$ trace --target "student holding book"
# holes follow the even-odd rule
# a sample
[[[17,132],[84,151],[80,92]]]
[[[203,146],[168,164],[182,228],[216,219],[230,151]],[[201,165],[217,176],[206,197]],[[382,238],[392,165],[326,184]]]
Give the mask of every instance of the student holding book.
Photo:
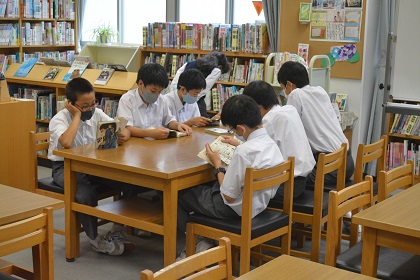
[[[136,82],[138,87],[122,95],[119,102],[117,115],[128,120],[127,127],[133,137],[149,137],[155,139],[166,139],[169,134],[169,129],[185,132],[189,135],[193,132],[188,125],[177,122],[175,118],[170,111],[165,101],[161,95],[161,91],[168,86],[169,82],[165,69],[162,65],[155,63],[149,63],[144,65],[139,69]]]
[[[228,99],[224,105],[220,120],[238,135],[242,136],[246,141],[239,145],[239,141],[231,137],[226,137],[225,141],[238,147],[233,154],[230,164],[227,169],[223,168],[219,153],[211,150],[210,144],[206,144],[207,156],[216,168],[214,174],[217,180],[209,185],[200,185],[180,192],[178,202],[178,229],[181,235],[186,231],[189,213],[196,212],[212,217],[223,219],[232,219],[239,218],[242,214],[242,199],[246,168],[251,167],[256,169],[269,168],[281,164],[284,160],[278,147],[268,134],[262,123],[262,119],[260,109],[254,100],[248,96],[238,95]],[[264,210],[276,193],[279,186],[275,185],[270,189],[254,193],[252,215],[254,217]],[[197,246],[197,251],[206,250],[214,244],[202,238]],[[181,253],[180,258],[184,257],[185,253]]]
[[[306,68],[298,62],[288,61],[282,65],[277,75],[278,80],[287,97],[287,104],[295,107],[301,119],[316,161],[320,153],[329,153],[334,152],[340,148],[343,143],[349,143],[343,132],[332,106],[328,93],[321,86],[309,86],[309,77]],[[354,172],[354,164],[350,148],[348,147],[347,155],[346,174],[346,180],[350,179]],[[333,172],[325,175],[325,185],[335,185],[337,178],[337,172]],[[316,164],[314,168],[307,178],[307,188],[313,188],[315,180],[316,170]]]
[[[191,127],[193,125],[198,127],[205,126],[212,121],[208,118],[201,116],[197,103],[199,93],[206,87],[206,81],[204,75],[198,69],[189,69],[180,74],[177,86],[177,90],[169,93],[163,96],[170,110],[178,122],[183,123]]]
[[[252,97],[258,105],[261,111],[262,117],[262,122],[268,134],[277,144],[284,158],[287,158],[291,156],[295,157],[294,182],[294,189],[293,198],[300,196],[305,190],[306,182],[306,176],[311,173],[316,163],[312,153],[311,149],[304,127],[295,107],[290,105],[280,106],[279,101],[272,86],[264,81],[253,81],[244,88],[243,94]],[[277,192],[279,200],[283,195],[284,188],[280,187]]]
[[[53,150],[64,148],[69,148],[82,145],[95,143],[97,131],[98,122],[103,121],[109,121],[113,120],[100,109],[96,107],[96,102],[94,89],[91,83],[87,80],[83,78],[73,78],[66,86],[66,96],[67,100],[66,107],[55,115],[50,122],[49,126],[49,130],[51,134],[48,153],[48,157],[52,162],[52,176],[55,183],[64,189],[64,165],[63,158],[53,155]],[[97,217],[79,213],[80,221],[89,240],[92,247],[95,251],[112,255],[121,255],[123,252],[134,248],[134,244],[128,241],[121,231],[114,232],[110,232],[104,237],[98,235],[97,228]],[[79,203],[95,207],[98,203],[96,188],[99,186],[108,186],[112,189],[122,190],[125,196],[135,195],[139,188],[134,186],[123,183],[86,174],[77,173],[76,200]],[[119,135],[117,143],[122,144],[130,138],[130,132],[125,128]]]

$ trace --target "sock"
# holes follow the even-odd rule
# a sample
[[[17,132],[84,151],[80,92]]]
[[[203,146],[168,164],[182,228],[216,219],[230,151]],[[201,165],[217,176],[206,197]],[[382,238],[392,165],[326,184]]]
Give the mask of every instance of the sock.
[[[96,247],[97,247],[99,242],[101,238],[98,234],[95,239],[89,239],[91,245],[92,245]]]

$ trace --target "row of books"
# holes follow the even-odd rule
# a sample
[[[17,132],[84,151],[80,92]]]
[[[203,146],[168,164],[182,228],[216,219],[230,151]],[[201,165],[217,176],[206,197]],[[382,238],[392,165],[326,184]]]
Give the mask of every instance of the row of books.
[[[69,62],[70,63],[74,62],[75,52],[74,50],[69,50],[67,51],[61,51],[63,52],[57,51],[51,51],[28,53],[23,52],[23,61],[24,61],[30,58],[36,58],[40,59],[41,57],[50,58],[57,60],[64,60]]]
[[[46,22],[42,21],[37,23],[23,22],[22,31],[22,45],[53,45],[74,44],[75,40],[74,35],[74,30],[72,27],[70,22],[57,22],[55,27],[52,22]]]
[[[19,9],[20,5],[19,0],[0,0],[0,18],[19,18],[20,14],[20,10]]]
[[[109,116],[113,118],[116,117],[117,113],[118,106],[119,100],[110,99],[110,97],[103,97],[99,99],[101,100],[100,101],[97,106],[97,107],[101,109]]]
[[[261,53],[266,49],[265,42],[268,42],[267,26],[264,22],[256,21],[255,23],[235,24],[216,24],[212,23],[208,24],[192,23],[166,22],[160,22],[148,23],[148,26],[143,26],[143,45],[150,47],[178,48],[185,49],[195,49],[240,52]]]
[[[20,39],[19,30],[19,24],[15,23],[7,23],[5,24],[0,24],[0,45],[3,46],[17,46],[19,43],[19,37]]]
[[[227,82],[248,83],[257,80],[262,80],[264,76],[264,63],[261,63],[254,59],[246,60],[241,64],[238,59],[239,58],[234,58],[232,62],[229,62],[230,66],[230,70],[228,73],[222,74],[219,80],[222,81]]]
[[[7,71],[8,60],[8,56],[3,54],[0,54],[0,71],[1,73],[5,73],[6,69]]]
[[[404,140],[404,142],[392,142],[388,143],[387,151],[386,166],[387,170],[406,164],[408,160],[413,161],[414,165],[414,171],[416,175],[419,175],[420,157],[420,146],[408,140]]]
[[[390,133],[404,134],[406,135],[419,136],[420,134],[420,117],[415,115],[411,115],[395,114],[394,116],[394,120],[390,129]]]
[[[169,77],[170,76],[175,76],[175,75],[177,71],[181,66],[187,62],[195,60],[197,57],[197,55],[193,54],[175,55],[177,54],[167,53],[155,53],[151,52],[145,59],[145,63],[158,63],[162,65],[165,69]]]
[[[23,0],[23,18],[38,18],[42,19],[53,18],[57,19],[60,18],[71,19],[75,19],[75,7],[74,0]]]
[[[243,93],[243,88],[240,88],[240,89],[235,86],[224,86],[220,84],[218,84],[213,88],[211,92],[211,103],[212,105],[211,110],[216,111],[220,111],[222,108],[227,99],[235,95],[238,95]]]

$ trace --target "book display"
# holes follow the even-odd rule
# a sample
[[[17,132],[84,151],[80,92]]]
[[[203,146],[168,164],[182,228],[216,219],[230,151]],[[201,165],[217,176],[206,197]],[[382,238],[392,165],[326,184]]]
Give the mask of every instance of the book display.
[[[111,68],[103,68],[101,72],[97,79],[96,80],[94,84],[101,85],[106,85],[115,70]]]

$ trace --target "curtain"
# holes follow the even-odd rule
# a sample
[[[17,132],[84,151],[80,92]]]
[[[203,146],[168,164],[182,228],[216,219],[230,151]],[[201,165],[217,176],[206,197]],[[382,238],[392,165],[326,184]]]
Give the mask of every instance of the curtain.
[[[385,85],[386,62],[387,56],[387,46],[388,34],[395,31],[395,24],[396,0],[380,0],[380,9],[378,21],[378,26],[379,30],[377,34],[375,51],[378,55],[378,62],[374,87],[372,90],[374,92],[372,100],[371,114],[370,116],[366,143],[372,143],[378,141],[381,136],[382,120],[382,109],[384,90],[379,87],[380,84]],[[365,172],[372,175],[376,175],[376,162],[367,165]]]
[[[278,42],[280,25],[280,0],[262,0],[265,19],[267,26],[268,35],[271,48],[271,52],[277,52],[278,50]]]
[[[82,51],[81,50],[82,31],[83,24],[83,20],[86,3],[86,0],[80,0],[78,1],[77,2],[77,36],[78,52]]]

